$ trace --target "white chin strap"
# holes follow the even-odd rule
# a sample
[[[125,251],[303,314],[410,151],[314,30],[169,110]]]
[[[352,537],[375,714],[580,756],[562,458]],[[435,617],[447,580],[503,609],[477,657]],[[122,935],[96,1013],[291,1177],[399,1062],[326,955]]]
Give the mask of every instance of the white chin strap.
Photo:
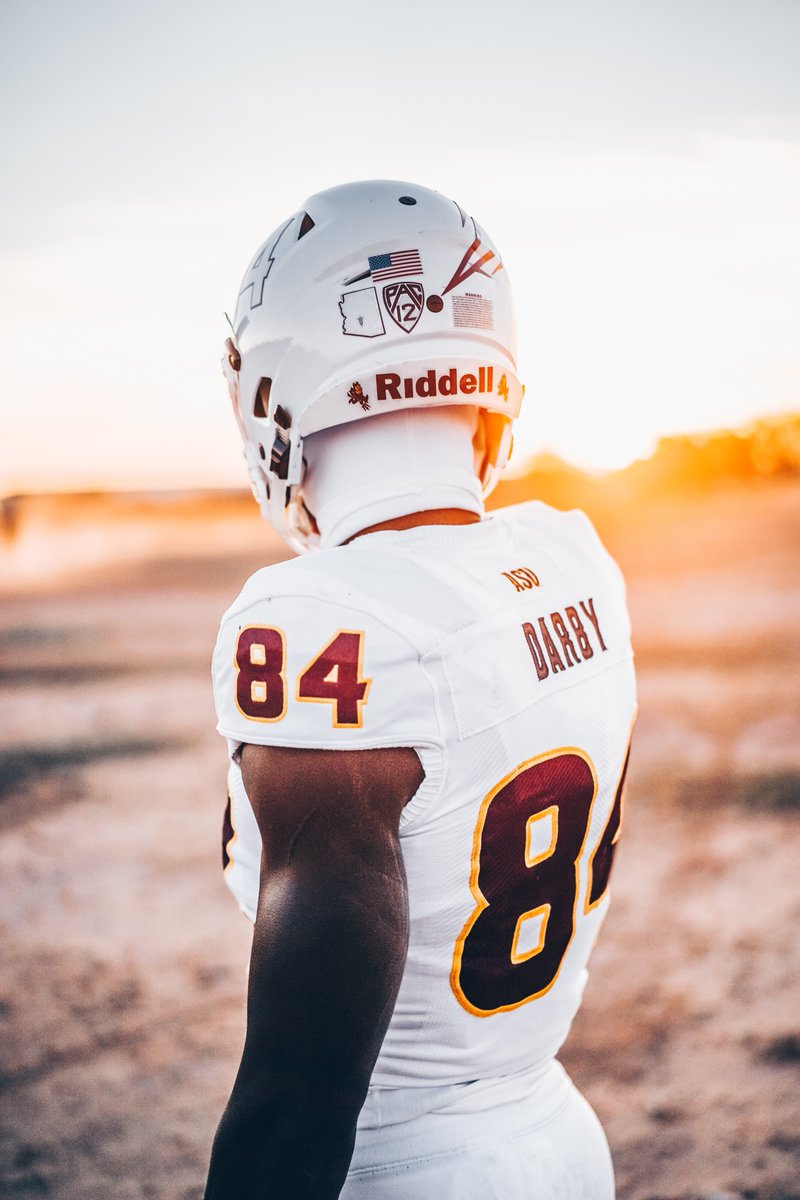
[[[430,409],[407,409],[358,420],[307,436],[302,443],[306,469],[302,487],[305,506],[317,518],[322,548],[337,546],[368,527],[384,521],[422,511],[445,508],[464,509],[483,516],[481,485],[474,471],[473,437],[478,413],[473,406],[449,406]]]

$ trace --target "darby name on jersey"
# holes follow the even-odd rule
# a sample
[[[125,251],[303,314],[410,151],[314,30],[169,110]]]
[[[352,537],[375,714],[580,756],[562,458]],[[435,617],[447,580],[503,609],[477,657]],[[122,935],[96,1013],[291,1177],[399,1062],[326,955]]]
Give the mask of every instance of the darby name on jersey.
[[[539,616],[537,620],[538,629],[533,623],[525,621],[521,626],[539,682],[550,676],[593,658],[595,651],[588,634],[587,626],[581,618],[578,608],[594,629],[600,652],[605,652],[607,647],[602,634],[592,597],[576,605],[567,605],[563,612],[556,610],[545,616]]]

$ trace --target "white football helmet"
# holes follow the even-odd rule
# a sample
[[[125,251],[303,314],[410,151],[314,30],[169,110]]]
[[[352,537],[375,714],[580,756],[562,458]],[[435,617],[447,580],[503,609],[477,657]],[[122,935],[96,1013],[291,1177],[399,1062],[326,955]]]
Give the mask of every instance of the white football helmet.
[[[454,201],[414,183],[369,181],[341,185],[314,195],[261,245],[242,280],[223,364],[256,498],[268,522],[299,550],[317,544],[316,530],[303,503],[303,437],[318,431],[392,410],[459,404],[475,405],[482,414],[476,448],[484,496],[491,490],[510,453],[512,420],[517,416],[524,390],[516,376],[516,333],[510,288],[500,255],[488,236]]]

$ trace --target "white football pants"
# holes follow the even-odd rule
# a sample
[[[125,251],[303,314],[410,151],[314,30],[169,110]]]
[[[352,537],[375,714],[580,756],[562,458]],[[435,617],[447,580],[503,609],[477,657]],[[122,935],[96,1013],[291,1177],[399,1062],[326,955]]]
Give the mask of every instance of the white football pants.
[[[614,1177],[608,1145],[599,1121],[586,1100],[579,1093],[559,1063],[554,1062],[538,1073],[440,1088],[371,1089],[361,1116],[353,1161],[340,1200],[614,1200]]]

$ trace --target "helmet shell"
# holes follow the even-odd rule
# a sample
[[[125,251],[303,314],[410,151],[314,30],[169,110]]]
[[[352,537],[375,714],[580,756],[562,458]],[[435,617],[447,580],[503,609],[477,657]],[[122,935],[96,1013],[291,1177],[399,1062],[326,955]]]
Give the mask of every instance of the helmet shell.
[[[223,361],[255,493],[266,519],[299,549],[315,543],[314,531],[302,506],[302,439],[310,433],[396,409],[471,403],[491,417],[486,423],[483,483],[488,491],[509,454],[511,421],[518,414],[523,391],[516,375],[516,337],[512,299],[506,271],[491,239],[457,204],[434,191],[403,181],[369,181],[343,185],[315,194],[260,245],[241,282],[233,323],[233,338]]]

